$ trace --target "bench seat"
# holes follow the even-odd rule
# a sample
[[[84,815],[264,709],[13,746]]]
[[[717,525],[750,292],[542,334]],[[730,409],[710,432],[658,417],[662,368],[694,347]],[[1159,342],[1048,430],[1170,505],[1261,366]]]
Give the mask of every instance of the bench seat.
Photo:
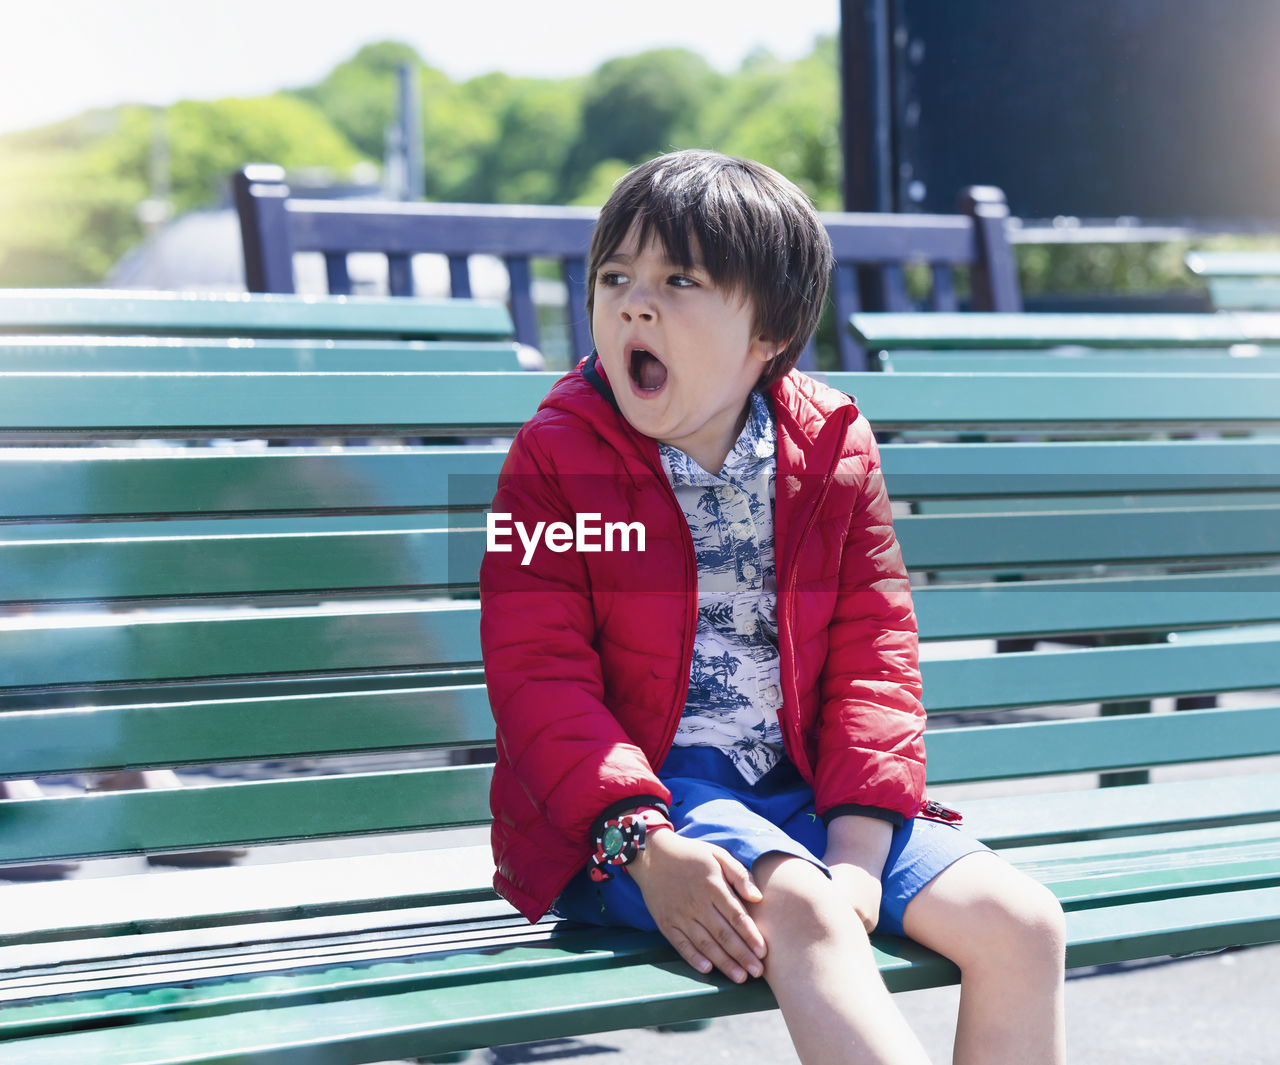
[[[137,368],[112,372],[0,372],[0,503],[0,780],[42,779],[50,791],[0,799],[0,867],[243,846],[255,848],[239,867],[109,875],[93,866],[62,882],[0,884],[0,1062],[370,1062],[772,1008],[767,987],[696,975],[657,936],[545,922],[530,928],[492,895],[485,834],[493,727],[481,675],[475,577],[502,446],[443,443],[459,434],[507,436],[532,412],[554,376],[511,372],[158,372]],[[882,445],[886,484],[900,503],[966,503],[967,514],[903,514],[898,525],[923,631],[931,788],[963,811],[972,830],[1053,889],[1067,908],[1072,967],[1280,941],[1280,527],[1277,514],[1280,378],[1266,374],[1119,374],[1110,390],[1073,374],[831,374],[879,427],[908,435]],[[911,943],[877,936],[877,961],[895,991],[955,981],[954,967]],[[183,788],[82,791],[96,773],[177,768]],[[1097,708],[1208,692],[1224,698],[1221,708],[1105,717]],[[1109,644],[992,655],[992,639],[1102,634]],[[1150,783],[1097,788],[1098,774],[1150,768]],[[282,447],[217,442],[302,436],[330,443]],[[1018,584],[984,579],[991,566],[1041,576]],[[1204,429],[1257,436],[1166,440]],[[1167,643],[1167,631],[1207,634]]]

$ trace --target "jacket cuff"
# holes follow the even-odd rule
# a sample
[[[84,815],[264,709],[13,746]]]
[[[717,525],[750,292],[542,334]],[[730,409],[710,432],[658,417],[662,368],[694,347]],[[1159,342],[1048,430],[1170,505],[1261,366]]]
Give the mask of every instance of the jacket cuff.
[[[855,804],[841,804],[830,809],[822,815],[823,827],[829,827],[833,819],[845,815],[854,815],[874,818],[888,822],[896,828],[902,827],[905,822],[905,816],[896,811],[879,807]]]
[[[593,822],[591,826],[589,839],[593,844],[603,831],[605,822],[614,818],[627,811],[642,807],[649,807],[657,810],[668,820],[670,816],[669,808],[665,802],[656,796],[648,795],[640,795],[617,801],[606,808]]]

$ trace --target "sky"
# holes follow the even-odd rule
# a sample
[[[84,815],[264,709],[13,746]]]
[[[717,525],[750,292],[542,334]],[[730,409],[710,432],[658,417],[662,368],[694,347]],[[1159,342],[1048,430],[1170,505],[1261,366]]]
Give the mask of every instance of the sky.
[[[762,45],[785,60],[807,55],[817,35],[837,31],[840,0],[645,0],[642,4],[575,0],[226,0],[200,5],[184,0],[3,0],[0,9],[0,133],[42,125],[89,109],[124,103],[168,104],[178,100],[252,96],[315,82],[366,42],[393,39],[412,44],[428,64],[459,80],[494,71],[542,78],[586,74],[607,59],[657,47],[682,46],[701,53],[717,70],[732,71],[748,53]]]

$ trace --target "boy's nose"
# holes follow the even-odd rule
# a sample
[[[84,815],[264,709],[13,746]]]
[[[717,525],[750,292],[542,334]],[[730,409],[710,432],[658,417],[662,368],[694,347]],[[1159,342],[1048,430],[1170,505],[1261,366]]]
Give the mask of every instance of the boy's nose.
[[[644,321],[651,321],[655,316],[655,304],[648,291],[644,286],[636,285],[629,289],[627,296],[621,307],[621,315],[624,321],[631,321],[637,319]]]

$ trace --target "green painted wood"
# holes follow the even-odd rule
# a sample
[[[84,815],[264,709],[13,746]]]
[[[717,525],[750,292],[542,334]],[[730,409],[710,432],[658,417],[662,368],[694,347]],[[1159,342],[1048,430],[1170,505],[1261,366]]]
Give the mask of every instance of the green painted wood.
[[[88,624],[68,625],[56,618],[22,617],[0,622],[0,685],[13,689],[40,688],[55,684],[81,685],[168,682],[184,679],[355,670],[466,669],[479,663],[478,603],[448,604],[407,604],[397,608],[362,606],[224,613],[186,618],[110,615],[94,616]],[[924,586],[913,592],[917,614],[924,639],[966,639],[1108,631],[1153,631],[1280,620],[1280,570],[1231,573],[1163,574],[1146,577]]]
[[[274,336],[359,337],[407,339],[455,336],[506,338],[513,333],[509,315],[502,305],[466,300],[434,300],[382,297],[345,297],[251,294],[199,294],[93,290],[14,290],[0,291],[0,331],[7,334],[36,333],[82,335],[87,333],[166,336]]]
[[[1229,776],[1140,784],[1081,790],[1023,794],[970,798],[956,804],[964,813],[966,829],[998,849],[1064,844],[1076,841],[1113,839],[1253,824],[1275,824],[1280,817],[1280,773],[1240,773]],[[947,802],[945,790],[937,795],[941,801]]]
[[[922,638],[943,640],[1085,633],[1089,632],[1164,631],[1222,624],[1280,621],[1280,571],[1268,569],[1221,573],[1159,574],[1141,577],[994,582],[971,585],[928,585],[913,589],[913,599]]]
[[[245,521],[243,532],[223,526],[215,531],[204,523],[167,522],[161,534],[118,526],[11,526],[0,530],[0,600],[28,602],[102,599],[332,592],[348,590],[393,592],[475,585],[486,539],[482,528],[449,532],[425,515],[382,515],[375,518],[316,519],[308,532],[291,523],[276,532],[270,522]]]
[[[314,1046],[327,1045],[326,1061],[337,1062],[413,1057],[452,1050],[581,1034],[616,1027],[631,1027],[770,1008],[773,1003],[762,980],[733,988],[717,977],[701,977],[681,963],[670,961],[637,966],[586,968],[547,979],[540,975],[411,990],[401,989],[225,1016],[180,1012],[141,1028],[127,1026],[56,1035],[24,1046],[24,1065],[90,1060],[103,1065],[137,1065],[142,1040],[149,1062],[245,1062],[251,1052],[254,1061],[276,1065],[314,1060]],[[1204,950],[1236,942],[1265,942],[1280,934],[1280,889],[1267,888],[1204,898],[1176,899],[1076,912],[1068,916],[1069,964],[1096,964],[1183,948]],[[893,991],[954,979],[952,967],[925,963],[920,951],[894,945],[886,955],[883,942],[877,958]]]
[[[926,734],[930,782],[937,785],[1005,778],[1019,778],[1178,764],[1280,753],[1280,706],[1251,708],[1185,711],[1174,714],[1136,715],[929,730]]]
[[[1274,311],[1280,309],[1280,278],[1253,278],[1223,277],[1206,279],[1211,303],[1221,311]]]
[[[1067,909],[1076,909],[1144,898],[1156,898],[1260,886],[1273,886],[1280,882],[1280,826],[1273,822],[1101,839],[1091,839],[1029,847],[1002,848],[1001,856],[1050,888]]]
[[[998,510],[992,513],[909,515],[895,521],[895,528],[908,568],[916,569],[1018,567],[1108,562],[1128,563],[1265,558],[1280,555],[1280,505],[1259,505],[1074,511],[1066,509],[1038,512]]]
[[[1280,687],[1280,637],[1243,626],[1235,641],[1209,644],[1151,644],[1029,652],[923,662],[926,707],[933,713],[1021,706],[1105,702]]]
[[[1186,260],[1188,268],[1194,273],[1205,278],[1216,277],[1239,277],[1248,278],[1272,276],[1280,279],[1280,253],[1260,251],[1210,251],[1198,250],[1188,253]]]
[[[230,448],[16,448],[0,450],[0,518],[14,520],[120,517],[152,515],[224,515],[329,510],[415,509],[488,509],[506,449],[438,444],[426,447],[277,448],[236,451]]]
[[[477,434],[512,430],[528,418],[556,379],[555,374],[354,374],[14,374],[0,374],[0,432],[15,434],[228,435],[276,431],[290,435],[414,435],[433,432]],[[832,386],[857,395],[862,410],[879,428],[1068,427],[1100,424],[1133,428],[1214,426],[1237,422],[1237,427],[1280,426],[1280,376],[1251,374],[1110,375],[1102,379],[1066,374],[829,374]]]
[[[488,822],[488,766],[456,767],[223,784],[167,790],[105,792],[55,798],[0,800],[0,824],[3,828],[5,863],[24,863],[57,857],[150,853],[219,846],[463,826]]]
[[[359,752],[412,751],[493,743],[494,727],[485,689],[480,683],[349,693],[293,695],[247,699],[165,702],[64,710],[16,711],[0,714],[0,777],[55,776],[71,773],[309,757]]]
[[[520,371],[520,365],[514,344],[482,341],[299,341],[185,338],[92,338],[40,337],[17,338],[0,336],[0,371],[110,372],[119,371],[262,372],[459,371]]]
[[[0,430],[22,434],[61,431],[89,437],[113,433],[136,436],[257,434],[274,429],[290,435],[331,436],[400,436],[436,432],[478,434],[515,429],[528,418],[559,375],[543,373],[216,373],[88,373],[76,374],[0,373]]]
[[[251,449],[166,447],[132,448],[11,448],[0,451],[0,518],[8,520],[186,514],[243,514],[341,509],[485,509],[491,499],[506,449],[437,444],[424,447],[287,448]],[[1280,489],[1280,439],[1253,438],[1148,441],[949,443],[923,448],[910,444],[882,444],[881,459],[890,493],[896,500],[1018,496],[1131,495],[1186,492],[1262,491]]]
[[[97,615],[68,626],[65,618],[32,616],[0,620],[0,687],[33,688],[54,683],[96,685],[246,675],[423,669],[453,670],[479,667],[478,602],[367,605],[355,603],[346,608],[284,609],[247,612],[228,610],[188,618],[129,614]]]
[[[104,884],[98,877],[4,885],[7,906],[0,913],[0,972],[83,961],[95,952],[94,939],[132,937],[134,941],[115,944],[119,956],[174,952],[193,947],[187,932],[199,928],[201,950],[241,945],[251,936],[268,943],[281,930],[268,925],[357,913],[369,915],[366,923],[324,924],[325,934],[346,935],[353,929],[406,927],[397,912],[428,906],[442,907],[434,915],[443,922],[458,905],[498,900],[492,889],[493,856],[486,840],[483,844],[437,848],[426,861],[421,849],[216,868],[173,870],[161,878],[149,873],[120,874]],[[438,939],[449,931],[435,930]]]
[[[1225,353],[1200,354],[1154,349],[1146,353],[1138,354],[1125,351],[1093,355],[1029,354],[1017,351],[1002,353],[981,353],[962,350],[931,352],[894,352],[880,355],[878,369],[886,373],[928,373],[951,372],[1010,373],[1073,373],[1093,376],[1111,373],[1135,374],[1150,373],[1221,373],[1280,374],[1280,354],[1251,354],[1247,358]]]
[[[1227,347],[1234,344],[1280,340],[1280,315],[1255,315],[1250,322],[1233,315],[1189,314],[934,313],[930,314],[861,312],[851,316],[850,325],[859,342],[872,349],[914,348],[922,349],[1003,348],[1032,349],[1073,345],[1096,348],[1157,347]]]
[[[168,522],[156,529],[136,523],[8,526],[0,532],[0,600],[24,602],[215,595],[438,588],[474,585],[485,543],[483,528],[445,530],[421,515],[378,515],[369,517],[317,518],[304,524],[248,520],[234,523]],[[912,569],[985,568],[1204,560],[1254,559],[1280,556],[1280,505],[1195,508],[905,516],[895,522],[905,561]]]
[[[1231,374],[1108,375],[1101,378],[1067,374],[832,374],[824,379],[834,387],[855,396],[861,410],[877,429],[904,428],[954,429],[971,427],[1028,428],[1107,426],[1145,428],[1174,425],[1211,427],[1219,423],[1265,426],[1280,425],[1280,377],[1273,375]]]

